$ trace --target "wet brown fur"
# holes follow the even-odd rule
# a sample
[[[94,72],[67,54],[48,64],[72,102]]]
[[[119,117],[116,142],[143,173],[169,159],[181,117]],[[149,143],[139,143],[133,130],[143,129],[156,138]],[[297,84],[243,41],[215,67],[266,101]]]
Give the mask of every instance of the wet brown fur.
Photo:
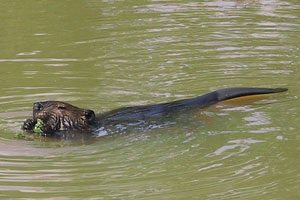
[[[33,129],[35,124],[37,123],[37,119],[43,120],[43,125],[42,130],[46,133],[51,134],[57,131],[80,130],[80,131],[84,130],[89,131],[95,118],[95,114],[92,110],[82,109],[67,103],[58,101],[46,101],[44,102],[39,102],[34,104],[33,111],[33,119],[28,119],[24,124],[23,129],[28,130]]]

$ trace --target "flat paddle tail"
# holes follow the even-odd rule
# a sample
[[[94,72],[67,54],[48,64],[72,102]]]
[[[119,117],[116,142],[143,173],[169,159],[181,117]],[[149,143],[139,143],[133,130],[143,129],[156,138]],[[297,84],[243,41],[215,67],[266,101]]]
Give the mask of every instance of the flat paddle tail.
[[[277,88],[273,89],[267,88],[227,88],[229,89],[224,89],[216,91],[216,92],[218,95],[218,100],[221,101],[239,97],[246,96],[254,95],[267,94],[284,92],[288,90],[287,88]]]

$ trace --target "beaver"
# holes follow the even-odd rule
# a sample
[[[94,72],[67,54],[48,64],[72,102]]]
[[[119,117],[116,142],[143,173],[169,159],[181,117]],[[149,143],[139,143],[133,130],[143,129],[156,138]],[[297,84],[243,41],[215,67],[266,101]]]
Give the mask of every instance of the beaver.
[[[122,122],[126,121],[135,122],[142,120],[157,118],[162,119],[175,113],[185,110],[196,108],[200,109],[217,103],[221,101],[244,96],[263,94],[276,93],[287,91],[287,88],[278,88],[274,89],[262,88],[227,88],[208,93],[204,95],[189,99],[178,100],[172,102],[141,106],[129,107],[121,108],[96,115],[93,110],[79,108],[68,103],[57,101],[46,101],[34,103],[33,108],[33,118],[25,121],[21,129],[32,132],[39,119],[43,122],[42,131],[46,136],[57,136],[64,132],[75,131],[86,133],[91,133],[108,124]]]

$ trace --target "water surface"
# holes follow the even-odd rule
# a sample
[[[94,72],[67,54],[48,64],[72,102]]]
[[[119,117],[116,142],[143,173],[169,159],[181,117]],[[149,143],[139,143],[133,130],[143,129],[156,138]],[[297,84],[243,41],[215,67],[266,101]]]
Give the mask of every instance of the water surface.
[[[213,199],[296,199],[300,197],[299,143],[299,107],[300,45],[300,3],[294,0],[196,1],[76,1],[28,1],[1,1],[0,6],[0,81],[0,198],[7,199]],[[227,102],[177,118],[177,123],[152,129],[138,129],[91,141],[55,141],[39,137],[23,140],[14,137],[25,119],[30,117],[33,102],[47,100],[65,101],[77,106],[103,112],[124,106],[151,104],[192,97],[226,87],[250,87],[288,87],[290,92]]]

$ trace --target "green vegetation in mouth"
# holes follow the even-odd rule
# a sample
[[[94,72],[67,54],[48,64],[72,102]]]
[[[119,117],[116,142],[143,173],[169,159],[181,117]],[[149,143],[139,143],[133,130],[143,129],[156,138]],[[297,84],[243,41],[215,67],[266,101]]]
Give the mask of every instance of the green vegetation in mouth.
[[[41,128],[42,128],[44,124],[42,120],[41,119],[37,119],[37,123],[35,125],[33,129],[33,132],[39,134],[43,135],[44,134]]]
[[[41,119],[37,119],[37,122],[33,128],[33,132],[36,134],[40,135],[41,136],[46,136],[46,135],[42,130],[42,128],[44,125],[43,121]],[[23,132],[19,132],[14,135],[15,138],[29,140],[27,139],[31,140],[33,138],[31,138]]]

